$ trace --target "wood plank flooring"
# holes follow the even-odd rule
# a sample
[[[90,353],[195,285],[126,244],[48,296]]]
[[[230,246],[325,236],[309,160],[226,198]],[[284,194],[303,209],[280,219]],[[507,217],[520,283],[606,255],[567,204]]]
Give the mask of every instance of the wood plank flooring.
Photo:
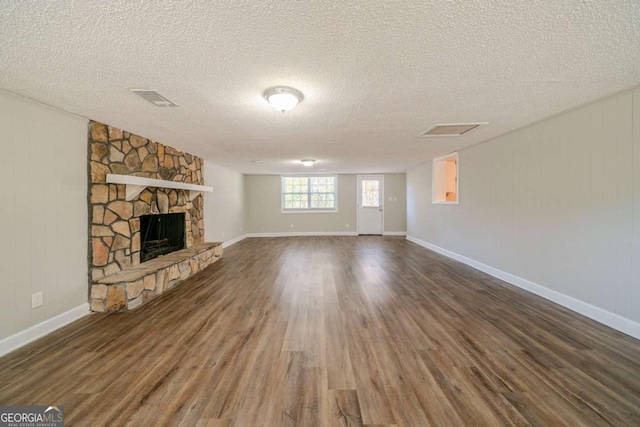
[[[67,425],[194,426],[334,426],[388,425],[404,426],[585,425],[640,426],[640,341],[636,340],[400,238],[366,236],[247,239],[228,248],[223,259],[140,309],[123,314],[92,314],[0,359],[0,405],[53,404],[64,405]]]

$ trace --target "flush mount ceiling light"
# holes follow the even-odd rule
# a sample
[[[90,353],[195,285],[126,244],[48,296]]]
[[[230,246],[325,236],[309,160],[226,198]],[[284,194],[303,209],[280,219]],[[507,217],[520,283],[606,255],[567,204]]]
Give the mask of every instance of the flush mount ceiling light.
[[[276,109],[284,113],[293,109],[297,104],[303,100],[303,94],[299,91],[295,89],[287,87],[275,87],[267,90],[264,94],[265,99]]]
[[[316,161],[315,159],[305,159],[301,160],[301,162],[304,166],[309,167],[313,165]]]

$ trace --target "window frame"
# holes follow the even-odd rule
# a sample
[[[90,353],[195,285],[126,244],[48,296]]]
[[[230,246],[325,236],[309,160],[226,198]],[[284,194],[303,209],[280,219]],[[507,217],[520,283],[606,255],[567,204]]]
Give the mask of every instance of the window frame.
[[[332,174],[288,174],[286,175],[280,175],[281,187],[280,196],[281,194],[281,201],[280,205],[281,209],[281,213],[338,213],[338,175]],[[285,183],[284,185],[285,178],[317,178],[320,177],[329,177],[334,179],[334,208],[311,208],[310,206],[311,194],[318,194],[310,192],[311,186],[308,184],[308,208],[285,208]],[[321,194],[327,194],[326,192]]]

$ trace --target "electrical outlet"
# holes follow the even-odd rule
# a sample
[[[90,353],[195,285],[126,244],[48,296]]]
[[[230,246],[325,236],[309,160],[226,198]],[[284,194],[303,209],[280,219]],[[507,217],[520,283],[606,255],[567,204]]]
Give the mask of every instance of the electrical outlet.
[[[290,224],[290,228],[294,228],[294,224]]]
[[[346,224],[346,228],[349,228],[351,226],[348,224]]]
[[[32,309],[43,305],[43,292],[40,292],[32,294]]]

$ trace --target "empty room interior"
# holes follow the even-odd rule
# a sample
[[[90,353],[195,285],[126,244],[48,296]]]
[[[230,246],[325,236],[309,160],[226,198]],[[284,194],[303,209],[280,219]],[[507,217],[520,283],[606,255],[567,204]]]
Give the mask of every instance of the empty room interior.
[[[494,1],[202,1],[176,2],[143,0],[0,2],[0,425],[11,425],[28,411],[78,426],[636,426],[640,425],[640,2],[635,0],[498,2]]]

